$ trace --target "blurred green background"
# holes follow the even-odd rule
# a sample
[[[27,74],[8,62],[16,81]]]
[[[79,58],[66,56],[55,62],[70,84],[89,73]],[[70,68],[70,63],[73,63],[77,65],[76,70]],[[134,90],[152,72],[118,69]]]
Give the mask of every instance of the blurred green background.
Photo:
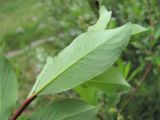
[[[31,0],[0,0],[0,53],[8,57],[14,66],[19,80],[19,104],[23,101],[28,94],[35,80],[37,75],[43,67],[48,56],[54,56],[61,50],[67,46],[79,34],[87,30],[88,26],[94,24],[97,19],[96,10],[98,9],[87,1],[91,1],[94,3],[95,0]],[[109,28],[114,28],[123,24],[129,21],[139,24],[150,29],[150,32],[132,38],[132,39],[127,48],[123,53],[120,58],[115,64],[133,87],[131,91],[127,94],[124,94],[119,102],[116,106],[106,106],[109,107],[107,112],[103,115],[110,120],[114,119],[121,120],[160,120],[160,7],[160,0],[103,0],[102,4],[106,6],[108,10],[113,11],[112,19],[109,25]],[[24,114],[29,114],[36,105],[35,103],[43,104],[49,100],[57,99],[68,96],[74,96],[74,93],[66,92],[65,93],[59,94],[52,97],[47,96],[32,104],[29,110]],[[115,113],[118,113],[118,117],[115,117]]]

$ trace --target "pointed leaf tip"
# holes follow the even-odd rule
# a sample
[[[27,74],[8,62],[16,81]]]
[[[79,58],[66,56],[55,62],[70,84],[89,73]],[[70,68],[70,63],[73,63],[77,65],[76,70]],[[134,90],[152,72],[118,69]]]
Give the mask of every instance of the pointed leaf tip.
[[[95,25],[89,27],[88,30],[89,31],[100,30],[104,30],[107,26],[107,25],[109,22],[110,21],[112,12],[110,11],[106,11],[108,10],[104,7],[106,6],[102,6],[99,11],[100,16],[98,20]]]
[[[126,81],[119,71],[114,67],[111,67],[102,74],[96,77],[91,80],[86,82],[87,86],[91,87],[95,87],[105,91],[108,92],[123,92],[128,91],[131,87]]]
[[[134,35],[144,32],[149,31],[149,29],[147,28],[145,28],[137,24],[132,24],[132,35]]]

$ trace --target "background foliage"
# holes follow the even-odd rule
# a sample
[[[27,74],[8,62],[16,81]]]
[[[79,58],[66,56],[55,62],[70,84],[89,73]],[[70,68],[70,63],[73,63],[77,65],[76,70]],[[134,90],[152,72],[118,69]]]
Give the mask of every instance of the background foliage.
[[[94,10],[90,6],[86,0],[77,1],[73,0],[8,0],[0,0],[0,53],[8,56],[16,69],[16,73],[18,77],[20,95],[19,104],[26,97],[32,86],[35,80],[36,75],[40,72],[46,61],[46,56],[54,56],[74,39],[78,35],[88,28],[88,26],[93,24],[97,20]],[[146,27],[150,28],[150,32],[140,36],[133,37],[128,47],[116,64],[115,64],[133,87],[129,94],[123,95],[120,101],[114,97],[116,95],[105,95],[100,93],[103,99],[99,100],[100,106],[104,106],[102,110],[103,116],[112,119],[116,118],[120,120],[122,119],[129,120],[158,120],[160,113],[160,74],[160,21],[159,23],[160,16],[159,7],[160,1],[158,0],[103,0],[103,4],[110,10],[113,11],[112,19],[109,25],[110,29],[121,25],[129,21],[139,24]],[[72,97],[77,95],[73,91],[69,91],[64,93],[56,95],[52,97],[48,97],[39,98],[38,105],[40,105],[35,107],[39,107],[44,104],[43,100],[47,101],[57,100],[61,98]],[[29,114],[35,106],[36,100],[25,114]],[[110,102],[110,107],[105,105]],[[119,101],[118,105],[114,104]],[[148,69],[147,75],[146,73],[146,69]]]

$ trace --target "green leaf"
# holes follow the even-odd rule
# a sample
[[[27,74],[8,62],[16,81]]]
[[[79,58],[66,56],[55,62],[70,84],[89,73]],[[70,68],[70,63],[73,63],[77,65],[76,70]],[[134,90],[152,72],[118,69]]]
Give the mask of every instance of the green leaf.
[[[124,78],[127,79],[128,76],[130,71],[131,71],[131,62],[127,62],[126,64],[125,62],[124,71],[124,76],[125,74]]]
[[[149,31],[149,29],[143,27],[137,24],[132,24],[132,35],[138,34],[144,32]]]
[[[113,64],[117,59],[124,48],[125,48],[129,41],[131,36],[131,23],[128,23],[123,26],[115,29],[108,30],[104,30],[88,32],[84,33],[79,36],[67,47],[56,57],[54,59],[50,58],[42,71],[38,77],[38,78],[30,94],[37,94],[41,95],[61,92],[70,89],[83,83],[101,74]]]
[[[104,6],[102,6],[99,11],[100,16],[96,24],[92,26],[91,25],[88,29],[88,31],[100,30],[104,30],[109,22],[110,21],[112,12],[110,11],[109,13]]]
[[[81,98],[88,103],[92,105],[96,105],[98,101],[97,90],[96,88],[92,87],[88,87],[84,85],[79,85],[81,86],[76,86],[78,87],[74,88],[75,92],[79,94],[80,95],[80,99]]]
[[[125,80],[121,74],[115,67],[112,67],[110,68],[102,74],[99,76],[98,76],[87,82],[86,83],[87,86],[90,87],[94,87],[98,88],[107,92],[120,92],[129,90],[130,86]]]
[[[108,106],[111,107],[116,106],[120,100],[121,95],[118,93],[107,93],[106,101]]]
[[[50,104],[47,106],[43,107],[43,109],[39,109],[34,113],[33,114],[30,120],[97,120],[96,116],[97,112],[97,111],[96,107],[88,105],[82,101],[73,99],[67,99],[54,103]]]
[[[1,120],[8,120],[8,118],[11,113],[11,111],[15,105],[18,95],[17,82],[16,76],[12,67],[7,59],[1,56],[0,57],[0,97],[1,95],[0,100],[0,116]]]

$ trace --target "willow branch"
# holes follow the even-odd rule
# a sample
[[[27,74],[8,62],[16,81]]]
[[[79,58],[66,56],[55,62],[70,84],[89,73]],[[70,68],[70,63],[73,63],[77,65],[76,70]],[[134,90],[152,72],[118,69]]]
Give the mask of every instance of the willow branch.
[[[24,111],[32,102],[37,96],[38,95],[32,95],[32,96],[26,99],[22,104],[13,114],[10,119],[11,120],[17,120],[17,119]]]
[[[126,101],[122,106],[120,110],[121,113],[127,105],[134,96],[138,90],[139,90],[140,86],[143,82],[148,76],[152,68],[152,64],[148,63],[146,66],[144,73],[139,83],[133,91],[128,97]]]

